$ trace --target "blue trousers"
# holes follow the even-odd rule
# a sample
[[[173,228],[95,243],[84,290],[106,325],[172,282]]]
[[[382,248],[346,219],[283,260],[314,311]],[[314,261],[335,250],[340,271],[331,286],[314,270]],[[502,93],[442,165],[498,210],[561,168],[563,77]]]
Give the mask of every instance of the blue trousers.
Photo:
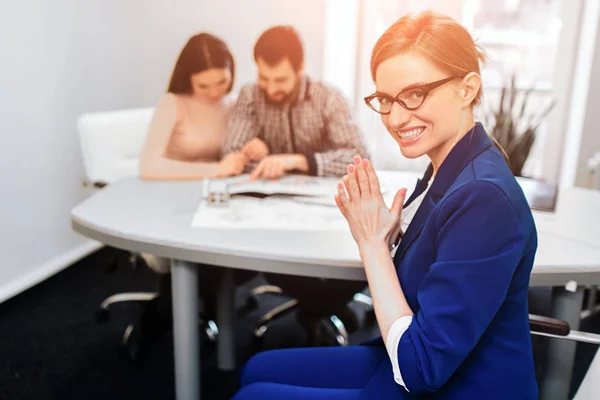
[[[369,346],[297,348],[266,351],[256,355],[247,362],[242,371],[241,389],[232,399],[237,400],[250,400],[259,399],[264,400],[279,399],[294,400],[298,399],[333,400],[353,400],[357,399],[370,379],[380,366],[383,359],[388,357],[385,348]]]

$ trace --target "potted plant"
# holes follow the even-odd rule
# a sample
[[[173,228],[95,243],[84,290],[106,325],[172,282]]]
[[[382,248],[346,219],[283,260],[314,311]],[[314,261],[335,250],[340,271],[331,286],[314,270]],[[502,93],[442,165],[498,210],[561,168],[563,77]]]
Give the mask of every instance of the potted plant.
[[[484,112],[484,124],[486,129],[495,140],[503,152],[508,165],[515,176],[522,176],[522,171],[535,141],[538,128],[543,120],[556,104],[554,99],[538,113],[528,113],[527,106],[530,94],[533,92],[533,88],[523,90],[516,87],[516,76],[512,74],[509,85],[501,88],[499,103],[493,112]]]

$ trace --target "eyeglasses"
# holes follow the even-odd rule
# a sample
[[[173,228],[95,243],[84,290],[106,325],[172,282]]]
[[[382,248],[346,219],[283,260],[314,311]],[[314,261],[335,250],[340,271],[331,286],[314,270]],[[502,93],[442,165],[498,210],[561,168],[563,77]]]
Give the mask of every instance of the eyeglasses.
[[[404,90],[394,97],[380,93],[375,93],[364,98],[365,101],[368,106],[377,113],[385,115],[390,113],[394,102],[396,102],[404,108],[408,110],[415,110],[421,106],[431,91],[448,82],[456,78],[457,77],[449,77],[447,78],[426,84],[417,86]]]

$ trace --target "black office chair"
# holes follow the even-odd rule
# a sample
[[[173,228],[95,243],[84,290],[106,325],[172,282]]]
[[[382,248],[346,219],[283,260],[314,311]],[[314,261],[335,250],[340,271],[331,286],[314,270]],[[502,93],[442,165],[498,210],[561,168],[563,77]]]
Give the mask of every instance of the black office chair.
[[[96,320],[100,323],[106,323],[110,318],[109,310],[113,305],[125,302],[140,302],[146,304],[136,322],[128,324],[122,336],[119,346],[121,352],[134,362],[138,362],[146,344],[150,341],[166,333],[171,327],[171,315],[170,310],[165,310],[165,307],[170,307],[171,299],[160,299],[159,295],[165,291],[165,285],[170,286],[170,278],[167,282],[166,277],[158,274],[159,288],[156,292],[126,292],[113,294],[102,301],[99,308],[96,312]],[[107,272],[113,272],[119,268],[127,267],[136,268],[151,268],[142,254],[115,248],[111,248],[112,254],[107,263]],[[199,323],[210,345],[216,341],[218,334],[218,328],[213,320],[207,320],[200,314]],[[108,185],[104,182],[92,182],[94,189],[102,189]]]
[[[349,344],[349,334],[359,328],[358,318],[348,306],[348,302],[357,302],[366,306],[366,320],[374,320],[374,313],[371,297],[364,291],[367,282],[358,282],[348,281],[343,293],[335,306],[323,307],[323,304],[330,304],[325,300],[319,304],[307,307],[303,302],[307,295],[303,293],[299,293],[294,297],[294,287],[296,283],[307,285],[312,278],[265,274],[266,281],[278,284],[269,284],[257,287],[251,292],[246,301],[246,311],[255,309],[260,302],[260,296],[264,294],[272,294],[288,300],[261,316],[254,329],[254,335],[256,342],[260,345],[271,324],[277,320],[293,312],[297,312],[297,319],[306,331],[309,344],[313,346],[345,346]],[[335,298],[336,294],[327,294],[328,299]]]
[[[117,303],[135,301],[151,301],[157,296],[157,292],[126,292],[112,295],[105,299],[101,304],[96,313],[96,319],[100,322],[106,322],[109,318],[109,310],[110,306]],[[147,267],[147,265],[139,253],[127,251],[115,248],[111,248],[112,254],[107,264],[107,272],[113,272],[122,267],[130,267],[134,268]],[[94,188],[99,189],[103,188],[108,185],[103,182],[93,182]]]
[[[109,320],[110,317],[109,310],[111,306],[118,303],[135,301],[138,302],[149,302],[153,300],[158,296],[158,292],[124,292],[111,295],[102,302],[99,308],[96,312],[96,318],[98,322],[103,323]],[[147,267],[145,260],[141,257],[139,253],[132,252],[111,247],[112,253],[107,264],[107,272],[115,272],[118,268],[127,267],[136,268]],[[90,185],[95,189],[101,189],[107,186],[107,183],[98,181],[96,182],[86,182],[85,185]],[[129,336],[130,336],[132,327],[128,325],[123,337],[123,342],[126,343]]]
[[[529,314],[529,323],[531,334],[534,335],[582,343],[588,343],[596,345],[600,345],[600,335],[571,329],[569,324],[565,321],[553,318],[544,317],[539,315]],[[543,376],[544,372],[542,370],[541,375]],[[594,373],[589,371],[588,371],[588,373]]]

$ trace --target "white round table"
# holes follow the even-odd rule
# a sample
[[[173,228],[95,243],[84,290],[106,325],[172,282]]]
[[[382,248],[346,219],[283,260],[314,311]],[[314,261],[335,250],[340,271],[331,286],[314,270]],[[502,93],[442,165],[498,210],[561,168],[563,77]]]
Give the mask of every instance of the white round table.
[[[317,277],[362,280],[366,279],[358,251],[349,230],[323,230],[323,226],[310,230],[201,229],[192,227],[191,222],[202,196],[202,181],[176,182],[144,182],[135,178],[120,181],[105,188],[74,208],[71,215],[73,229],[83,235],[109,245],[135,252],[145,252],[172,259],[176,387],[178,399],[199,399],[200,392],[199,344],[197,326],[197,270],[195,262],[234,268]],[[539,245],[531,281],[532,285],[564,287],[567,282],[574,281],[587,285],[600,284],[600,193],[583,189],[565,188],[560,190],[556,212],[534,212],[539,234]],[[230,272],[221,284],[218,314],[220,333],[218,347],[220,368],[229,369],[234,368],[233,317],[233,280]],[[572,324],[578,316],[582,290],[562,291],[557,298],[557,318],[565,319]],[[413,173],[393,172],[379,172],[387,187],[386,198],[391,197],[401,187],[407,187],[410,195],[418,176]]]

